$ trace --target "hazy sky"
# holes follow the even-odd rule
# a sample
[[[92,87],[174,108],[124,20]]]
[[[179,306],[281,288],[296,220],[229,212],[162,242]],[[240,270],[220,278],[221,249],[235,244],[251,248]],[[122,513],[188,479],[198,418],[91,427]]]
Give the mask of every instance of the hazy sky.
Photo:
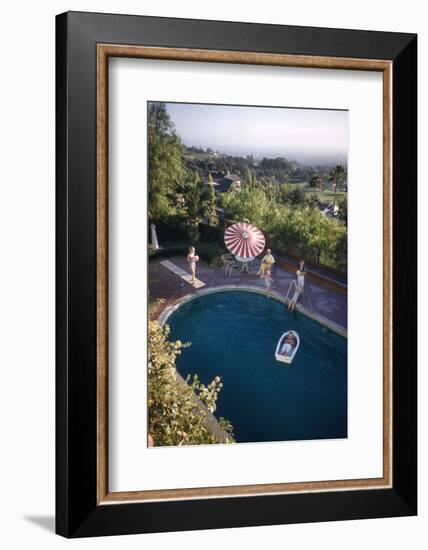
[[[210,147],[221,152],[263,154],[295,154],[299,156],[312,155],[340,155],[346,157],[348,145],[348,112],[344,111],[258,107],[248,107],[194,104],[167,103],[167,109],[183,142],[189,146]]]

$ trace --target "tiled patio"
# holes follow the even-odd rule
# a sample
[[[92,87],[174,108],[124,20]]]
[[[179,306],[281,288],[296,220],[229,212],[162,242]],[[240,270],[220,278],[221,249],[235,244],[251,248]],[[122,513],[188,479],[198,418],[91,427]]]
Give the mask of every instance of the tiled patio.
[[[304,294],[298,301],[307,311],[324,318],[345,330],[347,329],[347,296],[306,279]],[[151,314],[152,318],[157,318],[164,309],[171,306],[180,299],[197,291],[194,287],[159,263],[163,260],[158,259],[149,262],[149,281],[150,297],[152,301],[161,298],[165,300],[156,310],[152,310]],[[196,278],[205,283],[205,288],[213,288],[226,285],[236,284],[244,286],[255,286],[265,290],[264,281],[255,275],[251,275],[245,272],[233,272],[231,277],[226,276],[224,267],[212,268],[202,261],[198,261]],[[274,266],[272,272],[273,282],[271,290],[285,298],[290,283],[295,277],[295,273],[278,266]],[[188,272],[188,265],[185,257],[175,256],[167,259]]]

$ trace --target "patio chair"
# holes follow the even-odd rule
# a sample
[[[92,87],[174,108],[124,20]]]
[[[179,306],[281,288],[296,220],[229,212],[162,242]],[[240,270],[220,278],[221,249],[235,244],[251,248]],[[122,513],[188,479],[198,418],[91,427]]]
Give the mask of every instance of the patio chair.
[[[242,264],[235,259],[232,259],[229,268],[229,279],[231,276],[233,271],[239,272],[239,274],[242,270]]]
[[[226,276],[230,276],[229,273],[229,272],[231,269],[233,262],[233,258],[231,255],[227,254],[223,254],[222,256],[221,254],[221,259],[225,268],[225,272]]]
[[[225,267],[225,272],[226,276],[230,277],[233,271],[235,271],[240,270],[240,266],[239,264],[231,254],[222,254],[221,258]]]

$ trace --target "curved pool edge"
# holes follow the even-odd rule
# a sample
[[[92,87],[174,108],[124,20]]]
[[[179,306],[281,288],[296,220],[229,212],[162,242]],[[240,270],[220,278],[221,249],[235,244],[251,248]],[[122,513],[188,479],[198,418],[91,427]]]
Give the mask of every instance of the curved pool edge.
[[[268,297],[266,291],[257,286],[237,284],[223,285],[198,290],[187,295],[178,300],[173,304],[165,308],[156,321],[163,326],[167,323],[168,318],[178,309],[183,305],[201,296],[219,292],[234,291],[243,291],[256,293]],[[300,304],[297,304],[295,309],[301,313],[323,325],[334,332],[347,339],[347,330],[343,327],[324,317],[309,310]],[[286,299],[276,291],[272,291],[268,296],[286,305]]]

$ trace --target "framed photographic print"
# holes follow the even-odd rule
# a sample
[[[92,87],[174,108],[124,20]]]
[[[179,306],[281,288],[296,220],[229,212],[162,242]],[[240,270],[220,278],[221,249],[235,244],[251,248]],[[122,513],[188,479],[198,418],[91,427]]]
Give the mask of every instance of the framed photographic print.
[[[71,12],[57,16],[57,496],[57,533],[70,537],[415,515],[417,510],[416,325],[416,35],[406,34]]]

